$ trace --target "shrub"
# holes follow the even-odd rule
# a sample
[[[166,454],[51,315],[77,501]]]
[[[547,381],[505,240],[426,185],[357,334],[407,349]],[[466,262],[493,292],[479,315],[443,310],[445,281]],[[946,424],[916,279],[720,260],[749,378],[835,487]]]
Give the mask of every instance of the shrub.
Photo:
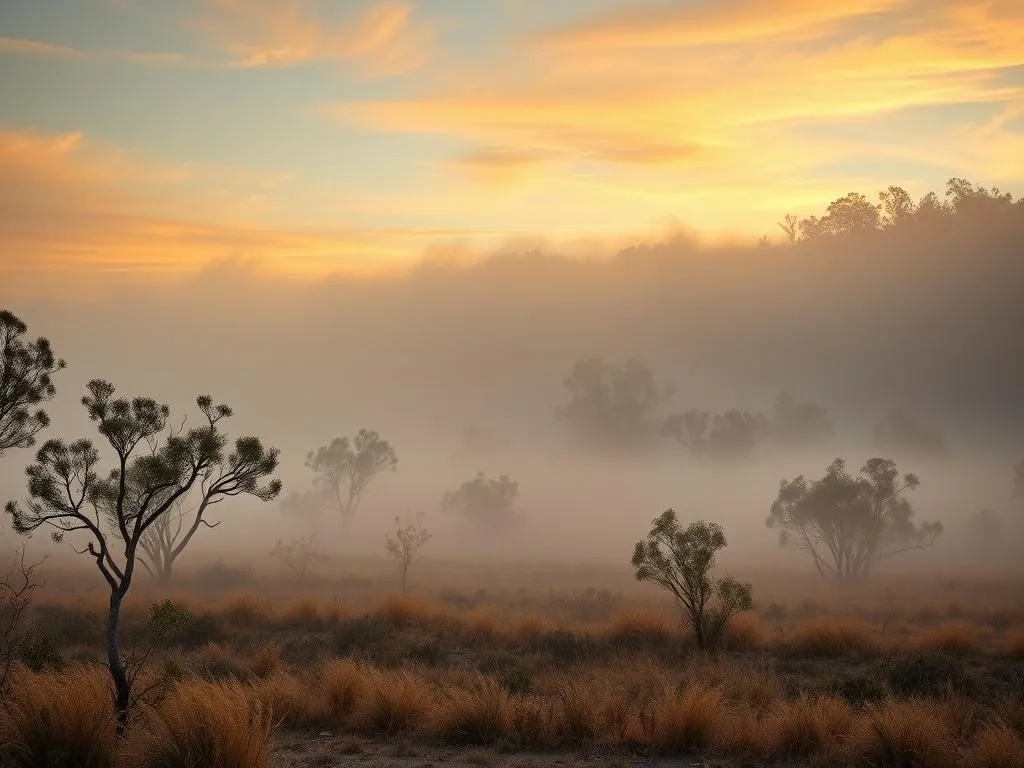
[[[605,632],[606,638],[611,642],[629,649],[635,649],[645,646],[661,646],[682,640],[675,626],[661,615],[651,612],[634,611],[618,615]]]

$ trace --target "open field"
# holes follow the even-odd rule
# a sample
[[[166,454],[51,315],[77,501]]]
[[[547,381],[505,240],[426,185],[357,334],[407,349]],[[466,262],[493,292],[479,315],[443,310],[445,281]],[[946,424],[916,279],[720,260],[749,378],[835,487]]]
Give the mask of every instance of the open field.
[[[837,589],[800,573],[740,573],[754,583],[755,608],[737,618],[720,653],[699,654],[684,633],[672,606],[653,586],[634,583],[625,569],[591,565],[425,561],[416,565],[414,594],[406,597],[387,591],[394,578],[381,561],[369,560],[346,565],[364,578],[310,578],[303,583],[283,581],[272,572],[215,565],[180,573],[166,590],[142,581],[125,607],[125,651],[146,659],[139,686],[160,682],[138,708],[121,750],[121,764],[188,765],[188,754],[209,755],[204,737],[224,751],[216,765],[455,765],[626,764],[645,759],[713,760],[732,765],[1024,766],[1024,601],[1021,582],[992,580],[932,582],[920,577],[882,575],[867,585]],[[97,748],[91,766],[113,765],[115,744],[103,652],[104,602],[95,574],[53,565],[29,617],[37,633],[35,672],[19,667],[0,728],[5,744],[90,743]],[[184,617],[169,636],[149,638],[146,619],[151,604],[170,598]],[[10,758],[12,766],[48,764]]]

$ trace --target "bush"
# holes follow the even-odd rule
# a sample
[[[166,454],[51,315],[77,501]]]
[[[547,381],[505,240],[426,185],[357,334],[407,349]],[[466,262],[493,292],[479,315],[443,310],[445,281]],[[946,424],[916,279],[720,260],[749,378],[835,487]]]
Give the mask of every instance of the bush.
[[[801,656],[833,658],[854,655],[865,656],[877,654],[880,650],[879,644],[871,627],[863,622],[821,617],[809,620],[796,627],[790,634],[785,643],[786,650],[794,655]]]

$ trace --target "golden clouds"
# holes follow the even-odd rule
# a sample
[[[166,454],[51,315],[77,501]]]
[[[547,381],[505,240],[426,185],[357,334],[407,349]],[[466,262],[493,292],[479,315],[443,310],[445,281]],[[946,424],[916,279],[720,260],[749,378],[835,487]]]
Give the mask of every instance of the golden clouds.
[[[232,65],[241,68],[268,66],[289,66],[316,60],[335,60],[359,65],[368,75],[400,74],[420,68],[428,59],[433,41],[433,31],[428,25],[416,23],[411,5],[393,0],[377,2],[355,17],[325,19],[310,12],[301,0],[207,0],[206,13],[195,22],[225,52],[232,57]]]
[[[71,48],[40,41],[26,39],[6,37],[0,37],[0,53],[11,53],[29,55],[65,57],[73,57],[79,55],[77,51]]]

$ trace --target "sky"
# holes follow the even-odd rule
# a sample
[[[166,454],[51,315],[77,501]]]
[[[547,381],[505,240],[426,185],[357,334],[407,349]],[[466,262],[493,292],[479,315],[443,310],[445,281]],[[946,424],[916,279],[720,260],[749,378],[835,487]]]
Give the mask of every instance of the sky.
[[[296,278],[389,272],[431,256],[456,259],[489,250],[543,243],[589,254],[681,229],[708,238],[782,238],[776,224],[787,213],[810,215],[851,190],[873,195],[892,183],[920,196],[955,175],[1018,192],[1024,179],[1024,4],[1016,0],[558,0],[6,0],[0,4],[0,285],[12,295],[83,291],[110,280],[167,280],[224,260],[253,261],[271,275]]]

